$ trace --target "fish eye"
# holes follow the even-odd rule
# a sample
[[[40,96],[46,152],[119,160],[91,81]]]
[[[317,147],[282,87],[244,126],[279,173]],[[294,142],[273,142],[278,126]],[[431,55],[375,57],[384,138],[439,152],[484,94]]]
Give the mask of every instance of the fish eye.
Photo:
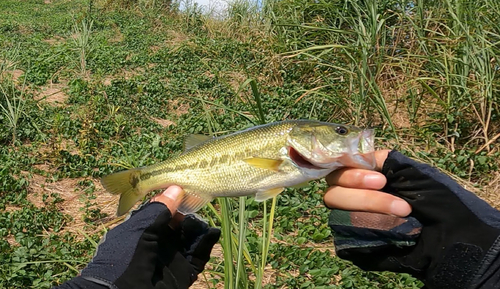
[[[345,135],[349,133],[349,129],[347,127],[343,126],[337,126],[335,129],[336,133],[338,133],[340,135]]]

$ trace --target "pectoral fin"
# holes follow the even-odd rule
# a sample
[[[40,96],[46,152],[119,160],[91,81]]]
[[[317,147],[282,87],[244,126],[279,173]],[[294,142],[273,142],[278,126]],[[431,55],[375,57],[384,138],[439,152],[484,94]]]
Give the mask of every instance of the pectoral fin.
[[[258,158],[249,158],[243,160],[250,165],[255,167],[258,168],[266,169],[274,171],[279,171],[280,166],[283,162],[283,160],[276,159]]]
[[[307,187],[309,185],[309,181],[305,181],[307,182],[304,182],[290,187],[293,188],[298,189]]]
[[[281,193],[284,189],[283,187],[278,187],[280,188],[275,188],[268,190],[264,191],[260,191],[256,193],[255,197],[255,201],[260,202],[261,202],[274,197]]]

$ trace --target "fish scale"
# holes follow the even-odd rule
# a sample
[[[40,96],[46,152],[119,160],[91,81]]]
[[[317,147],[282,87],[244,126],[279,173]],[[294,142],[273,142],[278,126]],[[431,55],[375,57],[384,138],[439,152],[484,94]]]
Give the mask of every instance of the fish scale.
[[[300,161],[304,156],[311,155],[311,159],[303,159],[306,164],[310,161],[317,161],[315,154],[322,156],[321,152],[311,152],[329,146],[339,151],[335,152],[325,149],[324,154],[337,154],[337,157],[345,155],[347,151],[340,151],[355,139],[359,139],[364,130],[351,126],[305,120],[279,122],[255,127],[224,136],[208,139],[187,149],[183,154],[160,163],[149,166],[111,174],[102,179],[103,186],[112,194],[121,194],[118,215],[124,214],[142,197],[152,190],[161,189],[175,184],[181,186],[186,191],[178,211],[186,214],[195,212],[216,197],[229,197],[253,195],[260,201],[275,196],[285,188],[323,177],[334,169],[319,166],[303,167],[289,155],[290,147],[298,152],[296,156]],[[349,133],[341,136],[338,132],[339,127],[347,129]]]

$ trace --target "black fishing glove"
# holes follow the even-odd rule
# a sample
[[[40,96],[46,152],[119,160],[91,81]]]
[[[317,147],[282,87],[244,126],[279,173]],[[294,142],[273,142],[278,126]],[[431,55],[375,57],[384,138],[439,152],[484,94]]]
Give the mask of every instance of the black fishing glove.
[[[337,255],[352,262],[364,270],[375,271],[388,271],[409,273],[423,281],[428,288],[468,289],[473,288],[500,288],[500,212],[493,208],[484,201],[462,187],[449,177],[428,165],[416,162],[393,150],[389,155],[381,171],[387,177],[387,184],[382,191],[401,197],[411,205],[412,211],[408,219],[363,212],[352,212],[333,210],[330,215],[329,224],[333,232]]]
[[[176,230],[172,229],[169,224],[172,219],[171,211],[163,204],[156,201],[145,205],[133,213],[129,219],[107,233],[101,242],[93,259],[86,268],[82,270],[81,275],[65,283],[57,288],[115,288],[122,289],[135,288],[148,289],[171,288],[180,289],[187,288],[197,279],[197,275],[204,269],[205,264],[209,261],[211,250],[220,237],[220,230],[215,228],[209,228],[207,224],[192,215],[187,215]]]

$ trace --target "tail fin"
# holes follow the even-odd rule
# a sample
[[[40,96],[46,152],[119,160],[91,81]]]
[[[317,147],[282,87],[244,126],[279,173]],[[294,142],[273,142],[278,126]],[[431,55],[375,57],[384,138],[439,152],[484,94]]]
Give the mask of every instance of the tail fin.
[[[140,200],[143,195],[139,189],[141,169],[132,169],[111,174],[102,178],[101,181],[102,184],[105,189],[112,194],[121,194],[117,212],[117,216],[120,216],[124,214],[132,208],[136,202]]]

